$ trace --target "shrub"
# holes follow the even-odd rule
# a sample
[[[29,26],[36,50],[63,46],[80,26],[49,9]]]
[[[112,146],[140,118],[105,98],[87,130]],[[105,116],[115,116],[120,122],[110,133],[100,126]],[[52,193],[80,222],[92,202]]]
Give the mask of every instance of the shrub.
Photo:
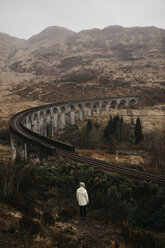
[[[52,215],[48,212],[45,212],[43,215],[43,219],[45,224],[48,225],[53,225],[54,223],[54,219]]]
[[[133,169],[144,172],[145,170],[143,166],[139,164],[128,164],[127,166],[128,168]]]
[[[59,213],[59,216],[62,218],[69,219],[67,218],[72,218],[76,215],[78,214],[78,208],[77,208],[73,205],[68,205],[68,206],[61,209]]]
[[[84,72],[80,72],[79,74],[75,74],[71,75],[67,78],[67,81],[75,82],[79,82],[84,83],[82,82],[87,82],[96,78],[96,76],[97,76],[95,72],[91,70],[88,70]]]
[[[65,230],[57,230],[53,235],[53,237],[52,238],[56,246],[62,248],[75,248],[79,247],[80,244],[79,244],[78,240],[75,240],[73,236],[74,235],[67,235],[69,234],[65,233]]]
[[[26,220],[25,216],[20,222],[20,224],[27,232],[26,223],[34,224],[31,218],[36,216],[35,210],[38,206],[39,202],[42,209],[44,209],[43,219],[44,223],[49,225],[53,224],[53,218],[50,213],[49,209],[56,206],[56,209],[61,209],[57,214],[62,218],[67,219],[72,218],[77,215],[79,210],[75,200],[75,193],[80,181],[85,181],[89,196],[90,203],[88,207],[88,213],[93,212],[95,216],[98,215],[98,219],[111,217],[114,222],[120,222],[127,221],[133,227],[141,227],[164,231],[165,223],[164,212],[165,200],[164,198],[165,192],[164,188],[145,181],[135,181],[108,172],[98,171],[95,167],[84,165],[59,157],[53,157],[42,163],[39,167],[34,170],[34,167],[30,165],[26,169],[25,177],[29,178],[29,173],[36,171],[33,174],[33,184],[29,184],[30,188],[26,187],[20,187],[20,192],[13,194],[9,203],[21,211],[28,216]]]
[[[39,223],[38,222],[34,222],[31,218],[24,215],[23,216],[20,220],[19,222],[19,226],[20,232],[26,234],[31,235],[35,235],[41,232],[41,227]]]

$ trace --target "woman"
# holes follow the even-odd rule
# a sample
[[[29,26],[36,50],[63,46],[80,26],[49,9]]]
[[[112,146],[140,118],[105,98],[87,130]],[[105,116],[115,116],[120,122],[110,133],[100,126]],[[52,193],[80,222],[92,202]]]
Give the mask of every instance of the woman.
[[[80,215],[82,220],[84,220],[86,216],[86,205],[89,203],[89,199],[87,191],[85,188],[85,184],[84,182],[80,182],[80,186],[77,190],[76,192],[76,196],[78,203],[80,207]]]

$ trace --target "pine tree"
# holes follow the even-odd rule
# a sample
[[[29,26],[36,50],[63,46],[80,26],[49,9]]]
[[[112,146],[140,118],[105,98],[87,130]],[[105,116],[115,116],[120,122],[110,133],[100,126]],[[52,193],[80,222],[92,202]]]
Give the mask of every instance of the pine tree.
[[[135,129],[135,144],[141,143],[140,142],[143,138],[142,128],[140,119],[139,116],[136,120]]]
[[[90,119],[87,121],[87,132],[91,131],[92,127],[92,123]]]
[[[119,124],[120,130],[120,134],[119,141],[123,141],[124,139],[124,121],[122,116],[121,115]]]
[[[131,120],[129,124],[128,125],[128,141],[133,144],[135,143],[135,127],[134,120],[131,116]]]
[[[134,125],[134,120],[132,116],[131,118],[131,123],[130,121],[131,125]]]
[[[107,142],[111,140],[111,137],[113,133],[113,121],[111,115],[110,118],[107,124],[107,125],[104,130],[104,137]]]
[[[121,141],[122,126],[122,119],[118,116],[120,115],[115,115],[113,119],[113,134],[115,143]]]
[[[98,125],[97,120],[94,124],[94,128],[99,129],[99,123]]]

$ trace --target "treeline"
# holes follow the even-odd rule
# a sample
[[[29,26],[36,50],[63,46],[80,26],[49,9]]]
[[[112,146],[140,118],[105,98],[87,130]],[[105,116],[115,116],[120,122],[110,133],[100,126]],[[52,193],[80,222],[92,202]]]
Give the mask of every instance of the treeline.
[[[73,145],[78,148],[83,149],[100,149],[105,150],[105,149],[109,152],[116,152],[116,150],[122,151],[124,152],[130,150],[141,150],[145,151],[148,157],[149,161],[148,165],[154,172],[163,176],[165,175],[165,171],[164,167],[165,161],[165,128],[162,128],[162,130],[143,133],[142,123],[138,116],[135,121],[132,117],[127,123],[122,116],[116,115],[114,117],[110,116],[109,120],[104,128],[100,127],[97,121],[93,121],[89,119],[84,127],[80,129],[77,125],[70,128],[70,130],[66,130],[60,135],[59,140],[71,143]]]
[[[126,144],[138,144],[142,141],[143,137],[142,127],[141,122],[139,117],[137,118],[135,124],[132,118],[129,123],[128,123],[124,121],[123,117],[118,115],[113,116],[115,117],[110,116],[110,118],[107,124],[104,129],[100,127],[98,123],[94,122],[89,119],[86,124],[87,125],[80,130],[76,125],[74,130],[72,128],[71,132],[67,131],[60,136],[60,139],[64,141],[68,141],[72,144],[80,148],[95,149],[102,149],[109,148],[121,145],[121,142],[124,146],[124,142]]]
[[[138,117],[135,124],[132,118],[130,123],[124,122],[123,118],[124,117],[117,115],[113,117],[110,116],[110,120],[108,122],[104,130],[104,138],[107,143],[108,144],[112,144],[120,142],[128,142],[132,143],[139,144],[140,142],[143,138],[142,128],[140,118]]]

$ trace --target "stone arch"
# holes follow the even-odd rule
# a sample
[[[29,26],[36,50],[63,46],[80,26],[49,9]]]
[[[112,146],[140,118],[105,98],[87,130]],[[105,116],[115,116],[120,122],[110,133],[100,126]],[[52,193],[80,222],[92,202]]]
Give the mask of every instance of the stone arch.
[[[32,128],[32,121],[31,116],[27,116],[27,128],[31,130]]]
[[[16,160],[17,156],[17,148],[16,137],[13,136],[13,134],[11,134],[10,138],[11,148],[12,162],[13,164]]]
[[[88,103],[85,104],[85,108],[87,115],[88,116],[92,116],[92,111],[93,107],[92,109],[92,104],[88,102]]]
[[[16,161],[24,161],[25,157],[25,153],[23,145],[24,144],[20,141],[17,142],[17,146],[16,150],[17,148],[16,155]]]
[[[77,106],[79,109],[83,109],[83,105],[82,104],[78,104]]]
[[[60,129],[64,129],[66,126],[66,108],[63,106],[61,106],[60,111],[61,111],[60,120]]]
[[[99,107],[99,102],[95,102],[93,105],[93,112],[95,112],[99,114],[100,106]]]
[[[23,121],[25,127],[27,127],[27,119],[25,117]]]
[[[105,111],[109,111],[110,105],[108,102],[109,101],[102,101],[102,110]]]
[[[35,113],[33,119],[33,131],[37,133],[38,133],[38,129],[39,123],[38,115],[39,114]]]
[[[45,135],[45,120],[43,111],[41,111],[39,115],[39,131],[41,135]]]
[[[121,100],[120,101],[118,105],[118,107],[119,109],[126,108],[127,104],[127,101],[123,99]]]
[[[84,109],[82,104],[78,104],[77,106],[78,110],[78,119],[82,121],[84,121]]]
[[[117,101],[115,100],[113,100],[110,105],[110,108],[112,108],[116,109],[117,107]]]
[[[71,125],[75,125],[76,123],[76,110],[75,106],[71,104],[70,107],[70,123]]]
[[[54,133],[57,133],[59,129],[59,113],[57,108],[54,108],[53,111],[53,125]]]
[[[35,164],[39,163],[39,155],[37,150],[34,146],[30,146],[29,149],[28,153],[29,155],[29,161],[33,162],[32,163],[32,164],[36,165]]]
[[[136,99],[132,98],[129,102],[128,104],[130,108],[135,108],[135,106],[137,103]]]
[[[46,126],[45,124],[46,132],[45,133],[47,137],[52,137],[52,126],[51,115],[51,111],[48,109],[47,109],[46,114],[45,118],[46,116],[45,120]]]

